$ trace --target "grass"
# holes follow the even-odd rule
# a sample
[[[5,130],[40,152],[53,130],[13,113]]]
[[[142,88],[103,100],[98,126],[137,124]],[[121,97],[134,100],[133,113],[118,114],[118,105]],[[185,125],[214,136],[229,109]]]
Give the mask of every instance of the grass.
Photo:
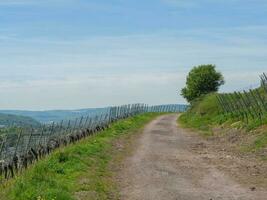
[[[118,199],[116,184],[114,183],[112,171],[109,166],[117,152],[114,142],[125,136],[138,132],[142,127],[157,116],[160,114],[148,113],[119,121],[111,125],[112,126],[101,133],[69,146],[60,149],[55,152],[43,160],[38,162],[17,178],[9,182],[1,188],[0,199],[7,200],[73,200],[76,193],[82,199]]]
[[[209,94],[198,99],[194,102],[193,102],[192,106],[186,113],[182,114],[178,120],[181,125],[186,128],[191,128],[196,129],[201,131],[202,135],[207,136],[211,136],[212,134],[211,128],[214,124],[221,123],[225,120],[222,114],[220,114],[221,112],[220,108],[217,102],[217,100],[215,94]]]
[[[255,144],[254,147],[255,150],[261,149],[266,147],[267,145],[267,132],[264,132],[261,136],[256,139],[254,143]]]
[[[257,151],[267,147],[267,135],[266,131],[262,127],[267,124],[267,119],[264,117],[262,121],[249,119],[250,120],[246,123],[236,118],[232,118],[228,116],[223,116],[221,108],[216,98],[216,94],[212,93],[202,97],[198,99],[193,102],[191,107],[186,113],[182,114],[178,120],[181,125],[186,128],[191,128],[199,131],[200,134],[206,137],[211,137],[214,135],[213,128],[217,126],[222,126],[226,128],[234,128],[247,130],[248,134],[254,134],[250,132],[252,131],[257,132],[255,139],[252,143],[248,144],[245,148],[250,151]]]
[[[245,146],[244,147],[243,145],[241,150],[245,152],[257,152],[261,150],[262,149],[267,148],[267,133],[266,131],[262,131],[262,132],[257,133],[257,136],[253,142]],[[267,159],[266,157],[263,157],[263,159]]]

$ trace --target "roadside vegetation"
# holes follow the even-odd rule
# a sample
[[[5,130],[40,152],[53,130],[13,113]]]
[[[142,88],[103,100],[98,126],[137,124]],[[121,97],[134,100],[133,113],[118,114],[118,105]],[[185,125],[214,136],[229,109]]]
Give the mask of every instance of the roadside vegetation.
[[[113,179],[113,171],[111,165],[119,154],[120,152],[115,144],[119,140],[139,132],[142,127],[157,116],[161,114],[157,113],[147,113],[116,122],[107,129],[95,135],[77,143],[58,150],[43,160],[37,162],[28,170],[24,172],[18,177],[1,186],[0,191],[0,199],[7,200],[71,200],[76,198],[81,199],[118,199],[116,184]]]
[[[217,92],[219,89],[219,87],[225,83],[223,75],[220,72],[216,71],[216,66],[214,65],[209,64],[207,65],[202,65],[194,67],[189,73],[186,79],[186,87],[185,87],[181,90],[181,94],[189,103],[193,103],[196,99],[202,96],[213,92]]]
[[[200,134],[206,137],[211,137],[220,134],[216,128],[219,127],[222,129],[236,129],[240,130],[240,134],[242,132],[248,133],[245,135],[241,135],[244,137],[248,137],[254,135],[254,139],[244,146],[242,143],[242,150],[249,151],[258,151],[263,149],[267,147],[267,128],[266,130],[267,123],[264,119],[258,120],[251,119],[247,122],[241,120],[237,118],[234,118],[228,115],[223,114],[222,109],[216,97],[217,93],[213,93],[201,97],[194,101],[191,105],[190,109],[185,113],[180,116],[179,122],[183,127],[198,130]]]
[[[181,90],[181,94],[190,104],[190,109],[180,117],[180,123],[187,127],[193,128],[197,129],[202,130],[205,135],[211,135],[210,125],[211,126],[219,121],[221,117],[220,113],[221,113],[220,107],[217,101],[216,97],[216,93],[219,89],[219,87],[225,83],[223,75],[220,72],[216,71],[216,65],[202,65],[194,67],[189,73],[186,80],[186,86]]]
[[[181,115],[178,122],[184,127],[199,130],[200,134],[206,137],[212,137],[221,134],[218,128],[225,129],[236,129],[246,133],[248,133],[242,137],[249,137],[254,134],[253,139],[246,144],[242,144],[242,150],[249,151],[258,151],[267,147],[267,132],[266,128],[267,124],[267,105],[265,100],[267,96],[264,83],[262,81],[262,86],[248,92],[238,93],[219,94],[218,92],[219,86],[209,92],[198,89],[201,88],[208,88],[208,86],[214,79],[210,78],[217,72],[205,71],[210,75],[204,75],[208,78],[203,78],[203,72],[198,71],[199,74],[195,74],[194,76],[202,76],[201,81],[193,83],[194,88],[198,88],[194,93],[199,94],[190,99],[190,107],[187,112]],[[192,72],[190,72],[187,79],[188,81],[192,76]],[[187,83],[187,88],[190,88],[190,84]],[[201,87],[195,86],[202,83]],[[196,67],[191,71],[196,71],[197,67]],[[198,68],[206,68],[201,66]],[[226,135],[225,131],[221,131]],[[222,75],[220,80],[223,80]]]
[[[212,135],[212,126],[220,124],[225,120],[223,115],[221,114],[221,110],[216,98],[216,93],[211,93],[194,100],[191,104],[191,106],[189,110],[185,113],[180,116],[179,121],[184,127],[198,129],[196,130],[201,130],[203,134],[207,136]]]

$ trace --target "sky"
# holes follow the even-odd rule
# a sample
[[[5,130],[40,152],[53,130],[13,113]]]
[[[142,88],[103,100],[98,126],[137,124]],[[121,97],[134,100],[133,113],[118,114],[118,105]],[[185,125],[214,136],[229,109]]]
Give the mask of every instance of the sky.
[[[222,92],[246,89],[259,84],[259,75],[263,72],[267,72],[267,0],[0,0],[0,109],[40,110],[89,108],[140,102],[150,104],[186,103],[180,95],[181,88],[185,86],[186,76],[192,67],[201,64],[215,64],[220,72],[225,76],[226,84],[221,88]]]

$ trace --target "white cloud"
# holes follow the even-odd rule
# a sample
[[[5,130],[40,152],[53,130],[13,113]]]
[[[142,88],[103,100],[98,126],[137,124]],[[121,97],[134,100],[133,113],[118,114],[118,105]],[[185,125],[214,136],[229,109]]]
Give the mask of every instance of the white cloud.
[[[69,41],[59,40],[52,40],[48,38],[22,39],[16,36],[0,41],[0,45],[4,48],[0,49],[1,63],[0,70],[6,72],[0,75],[1,108],[38,109],[69,108],[94,107],[133,102],[141,102],[153,104],[185,102],[177,93],[184,85],[187,72],[195,65],[210,63],[217,64],[218,68],[225,75],[227,83],[222,89],[223,91],[244,88],[258,82],[258,75],[266,69],[267,40],[263,33],[266,27],[262,27],[243,27],[231,29],[212,29],[171,32],[165,32],[149,34],[107,37],[94,37],[82,39],[73,39]]]
[[[155,104],[172,103],[183,102],[184,100],[178,96],[178,92],[179,88],[182,84],[185,74],[179,74],[179,72],[175,72],[171,73],[162,73],[140,74],[132,74],[89,76],[75,76],[67,77],[63,80],[35,80],[15,83],[11,81],[2,82],[0,85],[0,91],[3,98],[0,99],[1,109],[5,108],[20,109],[31,109],[35,110],[50,109],[79,108],[94,107],[114,105],[118,105],[128,103],[142,102],[146,103]]]

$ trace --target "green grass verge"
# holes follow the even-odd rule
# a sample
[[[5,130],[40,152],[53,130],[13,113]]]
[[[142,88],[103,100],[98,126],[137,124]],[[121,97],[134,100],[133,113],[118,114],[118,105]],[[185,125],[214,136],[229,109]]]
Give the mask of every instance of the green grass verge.
[[[260,121],[250,119],[247,123],[237,119],[238,118],[232,118],[228,116],[223,116],[221,108],[217,100],[215,92],[204,96],[196,100],[192,104],[191,108],[185,113],[180,116],[178,120],[179,124],[186,128],[191,128],[199,131],[200,134],[207,137],[212,137],[214,134],[212,129],[217,126],[222,125],[225,127],[232,128],[245,129],[248,133],[252,130],[259,130],[255,138],[255,141],[251,141],[253,142],[244,148],[247,150],[250,151],[256,151],[261,149],[267,147],[267,136],[266,132],[261,129],[262,125],[267,124],[267,119],[265,118]]]
[[[191,108],[185,113],[180,116],[178,120],[181,125],[186,128],[191,128],[195,129],[200,130],[203,135],[207,136],[211,136],[212,134],[211,127],[216,124],[222,123],[226,120],[222,114],[220,114],[221,110],[217,102],[217,100],[215,94],[209,94],[198,99],[194,102],[193,103]]]
[[[11,200],[74,200],[74,194],[84,196],[84,199],[117,199],[117,189],[113,179],[112,178],[112,171],[109,167],[114,155],[116,154],[116,148],[113,144],[115,141],[128,134],[132,134],[137,132],[146,124],[160,114],[148,113],[119,121],[111,125],[111,127],[94,136],[88,138],[73,145],[59,149],[45,159],[38,162],[18,177],[0,188],[0,199]]]

